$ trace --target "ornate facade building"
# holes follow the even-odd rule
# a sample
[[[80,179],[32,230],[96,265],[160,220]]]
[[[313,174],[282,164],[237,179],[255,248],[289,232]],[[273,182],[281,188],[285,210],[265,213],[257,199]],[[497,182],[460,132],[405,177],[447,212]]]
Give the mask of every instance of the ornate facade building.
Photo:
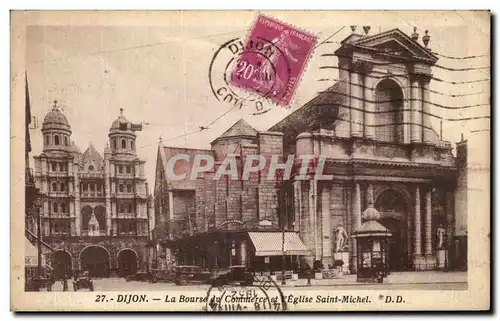
[[[43,198],[41,211],[43,240],[52,246],[55,250],[49,261],[57,276],[70,275],[73,270],[87,270],[95,276],[106,276],[114,272],[123,275],[133,273],[148,262],[146,246],[151,226],[147,184],[144,172],[144,162],[137,157],[135,144],[136,128],[121,114],[112,124],[108,134],[109,140],[102,157],[91,143],[83,155],[71,139],[71,127],[63,113],[55,106],[45,117],[42,128],[43,138],[43,152],[35,158],[35,182]]]
[[[446,250],[446,266],[453,269],[460,248],[455,246],[456,221],[466,222],[466,217],[456,218],[455,201],[459,169],[452,153],[452,143],[442,140],[430,123],[435,105],[430,99],[431,69],[438,59],[427,47],[430,38],[426,33],[421,44],[415,31],[411,37],[396,29],[369,36],[367,28],[363,34],[353,31],[332,55],[338,58],[339,79],[336,83],[265,132],[258,132],[243,121],[237,123],[212,143],[212,148],[205,150],[180,149],[160,146],[157,159],[155,190],[155,211],[159,244],[159,260],[202,265],[208,267],[235,264],[250,264],[259,269],[281,269],[282,248],[286,251],[288,268],[307,263],[311,266],[320,262],[328,266],[341,258],[352,273],[357,270],[356,248],[352,233],[362,225],[362,212],[368,207],[367,193],[372,194],[373,206],[380,214],[379,222],[391,231],[392,236],[388,245],[388,269],[393,270],[430,270],[443,266],[438,264],[438,250]],[[280,184],[257,176],[247,181],[215,180],[212,173],[205,173],[194,181],[167,181],[165,165],[169,158],[181,153],[195,155],[205,153],[216,157],[214,171],[229,154],[241,160],[252,154],[286,155],[321,155],[326,158],[323,174],[334,176],[329,180],[320,180],[315,177],[305,181],[292,179]],[[460,211],[460,215],[467,216],[466,211]]]

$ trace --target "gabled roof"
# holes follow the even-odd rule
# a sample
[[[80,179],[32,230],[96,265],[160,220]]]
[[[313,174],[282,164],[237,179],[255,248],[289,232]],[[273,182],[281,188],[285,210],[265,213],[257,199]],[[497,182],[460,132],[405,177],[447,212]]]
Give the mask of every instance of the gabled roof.
[[[237,137],[247,136],[255,137],[258,133],[259,132],[255,129],[244,120],[240,119],[221,135],[215,139],[212,143],[213,143],[222,138]]]
[[[160,160],[164,175],[164,179],[166,180],[168,185],[170,189],[178,190],[183,189],[195,189],[195,181],[190,179],[190,176],[194,158],[197,155],[209,155],[214,157],[214,150],[195,149],[172,147],[167,147],[159,146],[159,154]],[[176,161],[174,169],[173,169],[175,174],[180,175],[186,172],[186,178],[182,180],[168,180],[166,176],[167,170],[166,166],[168,161],[173,157],[180,154],[188,155],[190,162],[180,161]]]
[[[422,45],[400,30],[396,28],[370,36],[364,36],[350,42],[343,42],[340,48],[335,52],[338,54],[342,52],[347,48],[365,50],[373,51],[397,58],[408,57],[414,60],[421,60],[433,65],[438,59],[430,50]]]
[[[90,144],[86,151],[83,153],[82,158],[82,162],[85,163],[93,164],[95,169],[98,170],[101,168],[102,161],[102,157],[92,144]]]

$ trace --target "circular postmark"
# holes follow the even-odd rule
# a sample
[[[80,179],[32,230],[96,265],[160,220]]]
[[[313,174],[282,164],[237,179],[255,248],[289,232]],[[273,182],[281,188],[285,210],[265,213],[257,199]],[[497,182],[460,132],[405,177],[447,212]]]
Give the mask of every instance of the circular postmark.
[[[278,72],[271,56],[282,56],[287,66],[288,63],[280,48],[276,47],[270,40],[259,37],[250,40],[245,43],[239,38],[234,38],[221,45],[215,52],[210,63],[208,76],[211,92],[217,100],[228,104],[233,107],[241,109],[245,107],[251,107],[251,115],[258,115],[268,112],[275,103],[277,95],[283,94],[277,90],[278,86],[283,86],[283,82],[288,82],[290,68],[286,68],[288,77],[278,77]]]
[[[269,276],[256,276],[254,275],[250,281],[241,282],[215,283],[211,285],[206,294],[205,303],[203,310],[208,312],[229,311],[237,312],[240,311],[254,311],[258,312],[287,311],[288,309],[285,297],[281,289],[276,282]]]

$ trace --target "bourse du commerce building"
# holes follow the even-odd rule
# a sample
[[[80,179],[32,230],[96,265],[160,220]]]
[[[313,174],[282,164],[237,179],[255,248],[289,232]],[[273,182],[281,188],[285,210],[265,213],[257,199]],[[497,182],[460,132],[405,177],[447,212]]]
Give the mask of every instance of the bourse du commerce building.
[[[137,128],[121,114],[111,125],[108,136],[109,141],[104,150],[104,157],[99,153],[92,144],[82,153],[71,139],[72,130],[67,118],[56,106],[45,115],[42,127],[43,139],[43,152],[35,157],[35,182],[43,201],[40,209],[41,221],[41,233],[43,241],[51,247],[53,251],[48,257],[48,263],[54,271],[56,279],[65,275],[71,277],[75,271],[88,271],[92,276],[103,277],[115,275],[128,275],[148,266],[148,255],[147,244],[153,225],[150,209],[151,199],[148,193],[144,169],[145,162],[137,156],[135,142]],[[29,224],[34,231],[36,227],[35,221]]]
[[[355,248],[351,233],[362,225],[362,213],[367,207],[367,193],[371,193],[375,207],[381,214],[380,223],[392,232],[388,247],[388,269],[397,271],[437,269],[437,228],[445,229],[445,246],[448,250],[447,268],[462,266],[466,256],[466,222],[463,202],[457,198],[458,181],[463,155],[453,156],[451,143],[441,140],[431,126],[432,103],[428,100],[431,70],[437,59],[426,46],[420,44],[416,34],[408,36],[398,29],[369,36],[353,33],[342,42],[335,54],[339,59],[339,81],[265,132],[258,132],[242,119],[211,143],[211,148],[205,150],[158,146],[154,194],[156,256],[155,260],[157,268],[168,268],[174,265],[196,265],[213,270],[243,263],[256,271],[277,271],[282,269],[282,256],[284,247],[286,270],[295,269],[320,262],[327,266],[339,258],[347,258],[345,263],[351,272],[356,272]],[[290,155],[322,155],[327,159],[322,173],[333,176],[333,180],[296,180],[292,178],[283,182],[271,181],[259,176],[245,180],[215,179],[214,172],[227,156],[237,157],[241,163],[245,156],[255,154]],[[214,171],[203,173],[195,180],[171,181],[166,174],[166,165],[169,159],[180,154],[186,154],[192,162],[196,154],[210,155],[215,158]],[[336,247],[336,234],[340,227],[347,232],[347,244],[341,248]],[[191,164],[185,163],[188,177]]]

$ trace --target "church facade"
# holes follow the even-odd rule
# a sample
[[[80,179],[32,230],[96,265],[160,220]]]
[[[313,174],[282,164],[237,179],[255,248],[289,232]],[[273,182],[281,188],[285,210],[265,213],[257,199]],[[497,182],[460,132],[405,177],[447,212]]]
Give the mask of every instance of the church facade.
[[[259,132],[243,121],[238,122],[225,133],[212,142],[212,148],[205,150],[191,150],[159,146],[155,190],[156,237],[159,242],[157,259],[168,266],[171,262],[196,264],[211,268],[216,264],[253,264],[258,267],[276,265],[281,270],[282,241],[288,248],[288,267],[307,264],[311,267],[319,261],[326,266],[342,257],[351,272],[357,271],[356,248],[352,233],[362,225],[362,215],[370,199],[380,214],[379,222],[393,233],[388,245],[388,267],[393,271],[416,270],[430,270],[438,268],[438,250],[447,249],[446,266],[452,269],[460,248],[455,247],[456,221],[466,222],[466,218],[456,218],[455,201],[459,170],[451,142],[443,141],[431,125],[434,104],[429,100],[432,68],[438,59],[427,47],[430,38],[426,33],[421,42],[416,31],[410,37],[396,28],[379,34],[353,33],[343,41],[334,54],[338,59],[339,78],[337,82],[265,132]],[[326,158],[323,174],[333,176],[332,180],[296,180],[292,179],[282,182],[268,181],[259,177],[246,181],[214,180],[213,173],[206,173],[193,182],[168,182],[165,165],[169,158],[181,153],[213,155],[216,161],[214,171],[229,154],[243,161],[245,156],[255,154],[290,155],[320,155]]]
[[[92,144],[82,153],[71,139],[71,127],[63,113],[55,106],[45,117],[42,125],[43,141],[43,152],[35,158],[35,183],[43,200],[40,212],[42,217],[41,228],[43,241],[51,245],[54,250],[48,262],[54,270],[56,277],[70,275],[76,270],[88,270],[93,276],[125,275],[133,273],[148,263],[146,247],[151,226],[147,185],[144,170],[145,162],[139,159],[136,153],[135,141],[137,128],[122,115],[113,122],[109,131],[109,141],[102,156]]]

